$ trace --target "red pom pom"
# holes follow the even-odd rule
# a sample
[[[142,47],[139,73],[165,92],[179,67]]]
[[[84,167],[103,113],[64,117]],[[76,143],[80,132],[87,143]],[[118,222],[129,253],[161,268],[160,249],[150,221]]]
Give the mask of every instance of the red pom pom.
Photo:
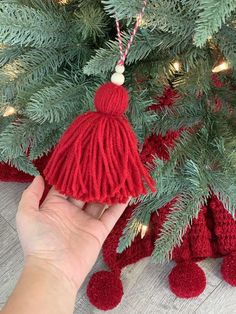
[[[174,267],[169,275],[169,283],[171,291],[177,296],[181,298],[191,298],[199,296],[204,290],[206,285],[206,279],[205,274],[201,268],[195,263],[191,262],[187,262],[185,263],[179,263]]]
[[[223,262],[221,266],[221,272],[224,280],[228,283],[233,286],[236,286],[236,255],[229,255],[225,257],[224,256]]]
[[[105,271],[101,271],[94,274],[93,275],[90,280],[87,289],[87,295],[91,303],[96,307],[101,310],[110,310],[117,306],[120,302],[122,298],[123,294],[123,288],[122,283],[119,277],[115,274],[111,272]]]
[[[119,86],[114,84],[110,82],[111,83],[106,83],[101,86],[100,86],[96,92],[94,101],[96,109],[100,112],[102,113],[116,115],[122,115],[127,110],[128,106],[128,93],[126,89],[122,86]]]

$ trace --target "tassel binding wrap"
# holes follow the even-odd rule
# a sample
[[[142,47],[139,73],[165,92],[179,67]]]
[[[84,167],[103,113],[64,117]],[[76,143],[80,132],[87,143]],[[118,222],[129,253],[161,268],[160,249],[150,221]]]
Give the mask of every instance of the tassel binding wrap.
[[[63,135],[57,146],[44,171],[44,174],[49,184],[54,185],[57,190],[66,195],[87,202],[97,202],[106,204],[125,203],[129,197],[136,197],[142,194],[146,194],[148,189],[155,192],[155,183],[142,163],[137,150],[137,141],[135,135],[124,114],[128,106],[128,92],[123,86],[119,86],[112,83],[104,83],[97,91],[95,97],[95,101],[96,112],[89,112],[78,116]]]

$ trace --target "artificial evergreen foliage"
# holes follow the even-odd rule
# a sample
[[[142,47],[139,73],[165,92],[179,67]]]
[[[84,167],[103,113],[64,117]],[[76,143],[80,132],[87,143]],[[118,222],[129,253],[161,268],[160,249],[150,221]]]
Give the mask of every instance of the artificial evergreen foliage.
[[[130,93],[129,110],[127,114],[142,147],[145,137],[155,133],[165,135],[168,130],[179,130],[180,134],[175,146],[170,152],[170,160],[162,160],[155,157],[153,163],[148,166],[157,185],[157,191],[133,201],[139,204],[136,208],[120,240],[119,252],[128,247],[139,232],[142,224],[148,225],[152,213],[174,199],[172,207],[153,252],[153,257],[156,262],[170,258],[174,246],[180,244],[183,234],[191,223],[208,197],[213,193],[222,201],[226,209],[235,217],[236,199],[236,109],[235,76],[236,56],[236,0],[149,0],[144,19],[128,56],[126,66],[126,85]],[[100,84],[109,78],[119,57],[119,52],[116,36],[114,15],[121,20],[123,43],[127,43],[135,18],[142,6],[142,0],[101,0],[0,0],[0,161],[9,163],[21,170],[36,176],[38,171],[31,161],[42,156],[53,148],[67,127],[77,115],[91,109],[93,105],[93,93]],[[170,85],[177,91],[174,106],[165,106],[156,110],[149,110],[162,94],[164,87]],[[224,61],[230,69],[218,72],[217,77],[212,78],[212,69]],[[175,65],[175,61],[179,61],[179,69]]]

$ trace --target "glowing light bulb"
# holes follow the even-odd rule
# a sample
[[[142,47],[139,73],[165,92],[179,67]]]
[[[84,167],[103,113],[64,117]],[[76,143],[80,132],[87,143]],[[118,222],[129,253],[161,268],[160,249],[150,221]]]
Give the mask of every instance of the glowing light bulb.
[[[15,108],[11,106],[7,106],[3,115],[3,117],[6,117],[12,115],[16,113],[16,109]]]
[[[147,26],[147,22],[144,18],[139,15],[138,15],[136,19],[137,19],[139,27],[142,27],[140,28]]]
[[[57,2],[61,5],[65,5],[68,4],[69,0],[60,0]]]
[[[214,73],[216,73],[230,69],[230,66],[228,62],[227,61],[223,61],[223,62],[213,68],[212,71]]]
[[[147,225],[142,225],[141,228],[141,239],[143,239],[147,231],[148,227]]]
[[[176,61],[172,64],[175,70],[175,71],[179,72],[181,69],[181,63],[178,61]]]

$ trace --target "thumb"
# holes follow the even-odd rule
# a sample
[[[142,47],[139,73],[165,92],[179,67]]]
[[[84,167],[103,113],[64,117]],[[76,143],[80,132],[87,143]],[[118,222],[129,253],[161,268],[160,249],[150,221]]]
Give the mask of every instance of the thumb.
[[[20,201],[18,209],[19,211],[28,210],[38,210],[39,208],[39,204],[43,194],[45,186],[43,177],[41,176],[36,176],[32,182],[28,187],[23,193]]]

